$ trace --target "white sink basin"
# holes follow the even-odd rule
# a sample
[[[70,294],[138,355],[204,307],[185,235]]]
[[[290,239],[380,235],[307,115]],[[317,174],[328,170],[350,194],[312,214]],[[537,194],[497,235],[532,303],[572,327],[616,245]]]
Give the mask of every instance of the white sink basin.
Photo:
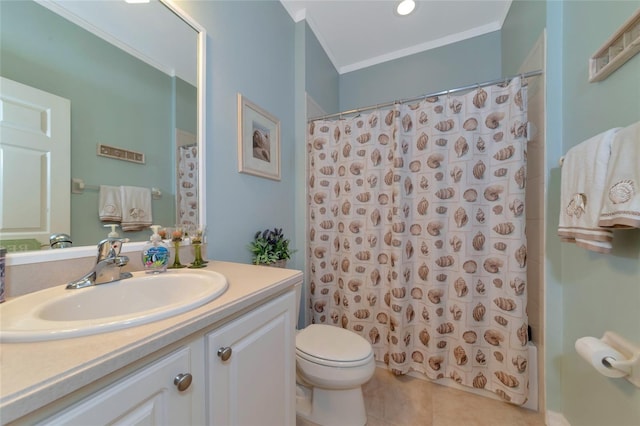
[[[0,342],[29,342],[69,338],[107,332],[139,325],[170,317],[193,309],[211,301],[220,296],[229,287],[226,278],[221,274],[214,271],[202,270],[171,270],[160,274],[146,274],[142,272],[135,272],[132,278],[85,288],[69,290],[63,285],[28,294],[0,304]]]

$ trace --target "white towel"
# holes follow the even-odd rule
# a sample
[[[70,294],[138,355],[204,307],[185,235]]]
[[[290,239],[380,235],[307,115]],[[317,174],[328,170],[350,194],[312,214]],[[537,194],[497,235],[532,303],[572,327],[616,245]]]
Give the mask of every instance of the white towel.
[[[120,187],[101,185],[99,193],[99,217],[101,221],[110,222],[120,222],[122,218],[121,192]]]
[[[602,253],[609,253],[612,248],[613,232],[609,229],[599,228],[598,223],[603,197],[612,140],[619,129],[614,128],[591,138],[570,149],[566,154],[561,173],[561,205],[558,234],[564,242],[572,242],[586,249]]]
[[[640,121],[617,132],[611,146],[611,153],[605,186],[605,191],[598,224],[602,227],[629,228],[640,228]]]
[[[152,217],[151,192],[149,188],[136,187],[132,186],[120,186],[122,205],[122,218],[121,227],[123,231],[137,231],[149,227],[152,223]]]

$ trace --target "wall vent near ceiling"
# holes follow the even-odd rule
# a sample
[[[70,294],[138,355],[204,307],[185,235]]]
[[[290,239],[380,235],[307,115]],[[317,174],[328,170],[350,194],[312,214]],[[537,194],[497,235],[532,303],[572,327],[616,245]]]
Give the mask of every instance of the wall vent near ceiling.
[[[607,41],[589,60],[589,82],[596,82],[604,79],[621,66],[628,60],[640,51],[640,8],[607,40]]]
[[[145,155],[142,153],[121,148],[119,148],[103,144],[98,144],[97,149],[97,155],[114,159],[132,162],[140,164],[145,164]]]

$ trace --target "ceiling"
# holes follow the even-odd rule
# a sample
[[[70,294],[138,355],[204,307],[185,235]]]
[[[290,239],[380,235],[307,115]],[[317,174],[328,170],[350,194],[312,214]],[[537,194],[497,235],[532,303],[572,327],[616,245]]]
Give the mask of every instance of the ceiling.
[[[402,17],[395,13],[395,7],[399,1],[387,0],[280,0],[295,22],[305,19],[316,36],[338,72],[341,74],[488,33],[501,29],[511,4],[511,0],[416,0],[417,5],[415,11],[410,15]]]

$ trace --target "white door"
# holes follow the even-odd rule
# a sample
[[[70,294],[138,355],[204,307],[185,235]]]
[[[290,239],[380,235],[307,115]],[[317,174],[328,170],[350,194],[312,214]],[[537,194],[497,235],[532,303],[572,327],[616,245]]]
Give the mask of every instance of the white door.
[[[47,244],[50,233],[70,233],[70,101],[32,87],[1,77],[0,80],[0,240],[38,239],[41,244]]]

